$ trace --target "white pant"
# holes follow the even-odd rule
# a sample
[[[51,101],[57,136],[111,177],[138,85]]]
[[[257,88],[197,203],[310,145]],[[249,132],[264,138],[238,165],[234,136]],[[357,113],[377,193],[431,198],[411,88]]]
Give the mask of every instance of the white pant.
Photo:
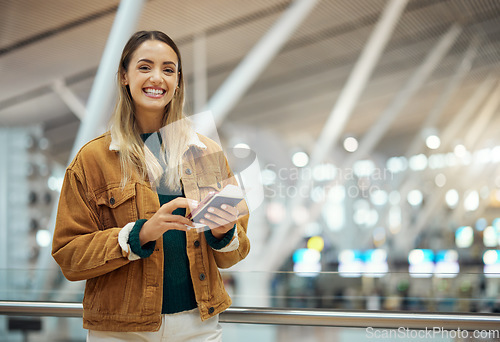
[[[192,310],[174,314],[166,314],[162,315],[162,323],[159,330],[155,332],[114,332],[89,330],[87,336],[87,342],[116,342],[120,341],[169,342],[173,341],[178,342],[184,342],[186,341],[193,342],[197,341],[201,342],[210,341],[218,342],[222,341],[222,329],[218,321],[218,315],[212,317],[207,320],[202,322],[198,308]]]

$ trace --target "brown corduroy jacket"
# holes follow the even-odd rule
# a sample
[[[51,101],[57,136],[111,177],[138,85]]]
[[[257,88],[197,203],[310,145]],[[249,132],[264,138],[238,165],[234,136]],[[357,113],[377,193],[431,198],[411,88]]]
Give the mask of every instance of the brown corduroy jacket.
[[[88,143],[81,149],[67,169],[60,197],[52,248],[52,255],[61,268],[65,277],[72,281],[87,280],[83,302],[83,324],[86,329],[113,331],[156,331],[160,328],[163,285],[163,247],[162,238],[157,239],[154,253],[146,258],[140,258],[130,251],[128,244],[128,235],[135,220],[151,218],[160,206],[158,196],[147,180],[140,179],[138,175],[134,175],[123,189],[120,184],[122,175],[117,147],[112,141],[110,133],[106,133]],[[251,247],[246,233],[248,218],[248,209],[243,200],[237,207],[240,214],[235,234],[229,245],[220,250],[212,249],[205,240],[205,235],[193,229],[186,233],[189,266],[198,307],[203,321],[221,312],[230,306],[231,300],[224,287],[218,268],[228,268],[245,258]],[[184,154],[181,179],[186,197],[199,201],[211,191],[218,191],[227,184],[237,184],[219,145],[204,136],[193,134],[189,147]]]

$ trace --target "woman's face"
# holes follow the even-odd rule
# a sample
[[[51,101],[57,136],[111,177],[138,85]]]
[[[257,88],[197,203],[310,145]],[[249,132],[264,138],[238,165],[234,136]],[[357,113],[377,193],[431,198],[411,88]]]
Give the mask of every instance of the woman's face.
[[[174,50],[164,42],[156,40],[149,40],[142,43],[132,55],[128,66],[128,70],[125,74],[123,84],[129,86],[130,91],[134,104],[136,115],[163,115],[166,107],[173,97],[179,81],[178,58]]]

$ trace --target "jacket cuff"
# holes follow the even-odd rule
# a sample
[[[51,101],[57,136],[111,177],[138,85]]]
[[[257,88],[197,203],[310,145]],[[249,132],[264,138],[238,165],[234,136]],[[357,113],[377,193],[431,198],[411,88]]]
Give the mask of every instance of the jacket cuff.
[[[141,246],[139,234],[143,226],[147,221],[146,219],[141,219],[136,221],[131,230],[128,239],[128,243],[130,246],[132,252],[140,258],[147,258],[152,254],[154,250],[156,245],[156,241],[151,241]]]
[[[224,237],[220,240],[213,236],[211,230],[204,231],[207,242],[211,248],[220,252],[229,252],[235,250],[239,247],[238,235],[236,233],[236,223],[232,229],[227,232]]]
[[[136,222],[131,222],[127,224],[120,230],[120,231],[118,235],[118,241],[123,253],[125,257],[132,261],[135,260],[140,259],[140,257],[134,253],[131,249],[129,243],[128,245],[129,237],[130,233],[134,227],[135,223]]]

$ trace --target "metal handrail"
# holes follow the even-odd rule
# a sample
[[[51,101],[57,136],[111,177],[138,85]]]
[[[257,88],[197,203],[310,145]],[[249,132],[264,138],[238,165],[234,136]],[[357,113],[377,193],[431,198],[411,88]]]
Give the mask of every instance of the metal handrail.
[[[412,329],[430,329],[434,328],[472,330],[498,330],[500,326],[500,315],[481,313],[434,313],[424,312],[420,313],[408,312],[378,311],[334,310],[275,308],[263,308],[231,307],[220,315],[220,322],[225,323],[268,324],[340,327],[366,328],[370,327],[377,328],[398,329],[402,327]],[[82,317],[83,308],[81,303],[39,302],[5,301],[0,301],[0,315],[19,316],[46,316],[69,317]]]

